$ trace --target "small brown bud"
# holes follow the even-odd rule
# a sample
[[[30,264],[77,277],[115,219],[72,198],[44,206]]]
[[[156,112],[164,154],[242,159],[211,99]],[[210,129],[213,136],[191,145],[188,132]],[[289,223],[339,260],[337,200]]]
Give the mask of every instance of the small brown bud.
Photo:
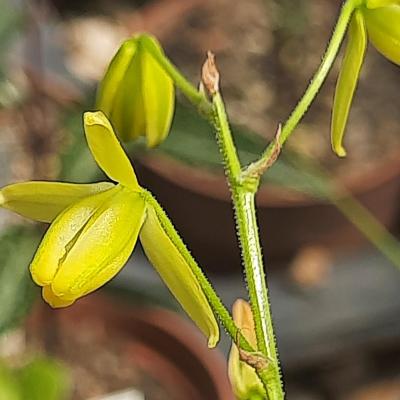
[[[215,55],[211,51],[207,51],[207,58],[202,68],[202,81],[209,94],[212,96],[216,94],[219,90],[219,73],[216,66],[215,59]]]

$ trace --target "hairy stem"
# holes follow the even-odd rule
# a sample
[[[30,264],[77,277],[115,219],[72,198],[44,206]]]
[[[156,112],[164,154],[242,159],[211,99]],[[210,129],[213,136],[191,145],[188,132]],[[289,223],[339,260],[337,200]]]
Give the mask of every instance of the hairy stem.
[[[273,327],[258,230],[254,200],[258,187],[260,176],[271,163],[272,159],[276,158],[281,148],[299,123],[318,93],[328,74],[336,58],[351,18],[355,9],[362,4],[363,0],[347,0],[344,4],[327,49],[320,65],[304,94],[275,139],[266,149],[256,164],[243,171],[234,144],[225,110],[224,104],[219,92],[218,85],[219,76],[211,53],[203,69],[203,82],[212,97],[212,106],[203,92],[193,87],[173,65],[168,59],[156,53],[153,55],[182,91],[187,98],[196,106],[200,113],[213,122],[220,150],[223,157],[225,169],[230,187],[238,230],[238,234],[254,319],[257,339],[257,350],[262,352],[270,362],[268,368],[257,372],[266,389],[269,400],[282,400],[284,396],[281,378],[278,356]],[[216,313],[219,307],[218,297],[214,298],[214,292],[212,288],[212,293],[207,294],[216,305]],[[200,270],[195,273],[201,273],[200,279],[205,279],[204,290],[209,290],[210,285]],[[224,315],[223,319],[227,321],[230,313],[226,312],[228,316]],[[232,338],[233,329],[229,328],[230,332]]]
[[[255,325],[258,351],[262,352],[270,362],[266,371],[258,372],[268,394],[269,400],[280,400],[284,398],[275,339],[269,302],[268,291],[266,283],[255,208],[255,203],[254,199],[258,183],[253,181],[254,185],[241,185],[241,167],[231,133],[222,98],[217,91],[213,96],[214,117],[213,119],[220,150],[223,156],[225,168],[231,191],[238,232],[238,236],[242,251],[242,255],[251,304]]]

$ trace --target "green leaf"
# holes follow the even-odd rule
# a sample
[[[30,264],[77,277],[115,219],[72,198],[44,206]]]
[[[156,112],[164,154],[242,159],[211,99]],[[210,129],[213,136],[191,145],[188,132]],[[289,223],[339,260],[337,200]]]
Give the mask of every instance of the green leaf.
[[[147,215],[140,234],[140,240],[147,256],[152,264],[159,274],[161,278],[186,312],[197,325],[207,338],[209,347],[215,347],[219,339],[219,327],[214,315],[203,291],[192,269],[193,267],[198,268],[196,263],[192,257],[165,213],[152,196],[147,192]]]
[[[96,161],[102,170],[113,180],[133,189],[139,189],[139,187],[135,173],[129,159],[118,140],[109,121],[102,112],[86,112],[84,115],[84,124],[87,141],[90,149]]]
[[[0,400],[24,400],[21,394],[19,383],[12,371],[6,366],[2,363],[0,363]]]
[[[8,185],[0,190],[0,206],[32,220],[51,223],[58,214],[75,202],[85,197],[108,190],[114,186],[112,183],[106,182],[91,184],[76,184],[56,182],[32,181]]]
[[[37,229],[20,226],[7,228],[0,236],[0,334],[5,331],[17,325],[30,309],[35,298],[36,290],[29,274],[28,266],[34,252],[40,240],[41,234]]]
[[[331,138],[333,151],[341,158],[347,154],[342,144],[350,109],[364,59],[367,43],[367,37],[364,19],[361,11],[356,10],[352,18],[349,29],[349,35],[346,50],[337,83],[334,99],[331,127]]]
[[[39,358],[34,360],[22,368],[17,373],[18,381],[22,395],[22,399],[27,400],[64,400],[68,398],[71,391],[71,388],[69,376],[67,369],[58,362],[54,360],[46,358]]]

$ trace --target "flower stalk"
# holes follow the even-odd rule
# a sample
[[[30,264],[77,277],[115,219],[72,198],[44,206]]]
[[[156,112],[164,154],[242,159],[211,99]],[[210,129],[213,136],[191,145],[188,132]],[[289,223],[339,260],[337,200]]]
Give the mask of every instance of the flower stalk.
[[[255,194],[258,187],[259,179],[251,179],[243,183],[241,166],[231,132],[223,100],[219,91],[218,82],[218,72],[216,68],[213,55],[208,52],[208,57],[203,67],[203,82],[212,99],[213,111],[213,121],[217,139],[223,159],[225,169],[231,192],[237,227],[237,232],[242,252],[242,258],[249,292],[249,296],[253,314],[257,341],[257,350],[263,354],[269,362],[267,367],[257,372],[265,387],[269,400],[280,400],[284,398],[284,394],[279,366],[278,356],[272,322],[268,293],[265,276],[255,208]]]
[[[212,309],[233,341],[238,344],[238,346],[246,351],[253,352],[255,351],[254,347],[247,340],[236,325],[231,316],[205,275],[185,246],[181,238],[177,233],[166,213],[153,195],[148,190],[143,190],[142,194],[155,211],[160,221],[172,242],[180,250],[180,254],[184,259],[199,283]]]
[[[290,115],[286,122],[282,125],[281,132],[277,141],[272,141],[261,156],[259,161],[268,164],[274,156],[277,144],[281,147],[283,146],[308,110],[318,93],[326,79],[335,61],[343,41],[352,16],[354,12],[363,2],[363,0],[347,0],[343,5],[337,22],[328,46],[324,55],[321,63],[305,92]]]

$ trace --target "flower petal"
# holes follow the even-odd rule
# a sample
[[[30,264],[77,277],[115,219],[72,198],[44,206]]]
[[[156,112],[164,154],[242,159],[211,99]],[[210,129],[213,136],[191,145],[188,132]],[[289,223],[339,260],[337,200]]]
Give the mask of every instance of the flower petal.
[[[384,7],[392,5],[400,5],[400,0],[366,0],[365,2],[365,6],[369,9],[373,9],[377,8]]]
[[[51,222],[61,212],[73,203],[85,197],[111,189],[115,185],[108,182],[104,182],[92,184],[78,184],[55,182],[35,181],[12,184],[4,187],[0,191],[0,205],[27,218],[38,221],[45,222]]]
[[[74,300],[64,300],[56,296],[53,292],[50,285],[42,287],[42,296],[45,301],[53,308],[61,308],[69,306],[74,303]]]
[[[51,284],[52,291],[57,296],[66,300],[72,300],[82,296],[96,289],[115,276],[124,265],[132,252],[145,216],[146,204],[140,193],[132,191],[126,188],[122,188],[114,196],[107,199],[91,216],[72,244],[68,249]]]
[[[111,119],[111,114],[115,97],[124,78],[132,58],[137,50],[138,45],[136,38],[132,38],[125,41],[121,46],[116,54],[113,58],[106,72],[104,77],[99,86],[96,102],[96,107],[103,112]]]
[[[84,124],[87,141],[90,149],[96,161],[102,170],[113,180],[133,189],[140,189],[132,166],[126,154],[118,140],[109,121],[103,113],[99,112],[86,112],[84,115]]]
[[[39,286],[45,286],[50,284],[61,265],[61,262],[68,252],[69,248],[86,224],[90,218],[109,198],[114,196],[121,188],[117,186],[111,189],[85,198],[73,204],[57,216],[47,231],[32,261],[30,268],[33,279]]]
[[[79,290],[79,297],[86,295],[96,290],[105,284],[109,281],[123,268],[133,251],[137,241],[138,233],[137,229],[140,229],[141,225],[140,221],[136,221],[139,223],[131,226],[132,233],[124,247],[121,251],[111,262],[100,269],[95,274],[92,279],[86,279],[86,282],[80,281],[78,282]],[[74,286],[70,289],[73,290]]]
[[[338,79],[335,92],[331,126],[331,137],[332,147],[334,151],[338,156],[343,157],[347,154],[342,144],[344,134],[354,94],[363,62],[367,45],[367,34],[364,19],[361,11],[356,10],[353,16],[350,24],[348,41],[345,54]]]
[[[146,133],[145,118],[145,113],[143,101],[144,94],[142,91],[142,81],[143,79],[141,57],[142,51],[139,47],[136,55],[132,59],[127,69],[123,82],[119,87],[115,97],[114,103],[112,107],[111,119],[116,125],[116,129],[118,134],[122,140],[127,141],[134,140]]]
[[[163,53],[162,49],[156,40],[152,37],[148,35],[142,35],[141,39],[142,43],[142,83],[142,89],[144,105],[144,113],[146,120],[146,131],[147,143],[149,147],[155,147],[165,139],[169,132],[173,116],[175,101],[175,94],[173,81],[170,77],[148,51],[144,50],[150,45],[154,52]]]
[[[105,113],[114,126],[117,134],[124,141],[128,141],[136,138],[145,133],[145,125],[141,82],[142,78],[140,56],[139,42],[137,36],[125,41],[114,57],[102,81],[101,81],[96,104],[97,108]]]
[[[365,18],[369,38],[375,48],[387,58],[395,64],[400,65],[400,3],[374,9],[366,9],[362,12]]]
[[[145,252],[150,261],[161,277],[169,289],[187,313],[198,326],[208,339],[208,343],[209,347],[215,347],[219,339],[219,327],[211,308],[189,264],[188,265],[190,255],[165,213],[161,214],[162,212],[161,208],[156,211],[152,204],[148,203],[147,216],[140,233],[140,239]]]

